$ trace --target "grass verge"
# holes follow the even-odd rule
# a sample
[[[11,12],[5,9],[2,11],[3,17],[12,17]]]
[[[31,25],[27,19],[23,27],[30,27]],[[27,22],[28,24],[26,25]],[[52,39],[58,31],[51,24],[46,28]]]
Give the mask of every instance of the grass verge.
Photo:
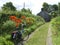
[[[59,31],[57,36],[56,32],[56,28],[55,30],[52,26],[52,37],[53,45],[60,45],[60,33]]]

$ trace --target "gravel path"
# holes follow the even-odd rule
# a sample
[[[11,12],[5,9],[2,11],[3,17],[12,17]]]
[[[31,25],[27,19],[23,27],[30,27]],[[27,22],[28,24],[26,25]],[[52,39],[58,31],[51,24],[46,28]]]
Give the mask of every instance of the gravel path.
[[[46,45],[53,45],[52,42],[52,34],[51,29],[51,25],[49,25],[48,33],[46,43]]]

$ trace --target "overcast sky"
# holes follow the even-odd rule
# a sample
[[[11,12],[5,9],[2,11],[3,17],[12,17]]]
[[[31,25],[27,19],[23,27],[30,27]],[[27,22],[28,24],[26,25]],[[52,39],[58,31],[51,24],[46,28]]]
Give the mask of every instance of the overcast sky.
[[[30,11],[31,9],[33,14],[37,14],[39,11],[40,13],[40,11],[42,7],[43,2],[47,2],[49,4],[58,4],[59,1],[60,3],[60,0],[0,0],[0,7],[3,7],[1,6],[7,2],[12,2],[15,7],[19,10],[24,7],[23,6],[23,5],[25,1],[25,8],[30,8]]]

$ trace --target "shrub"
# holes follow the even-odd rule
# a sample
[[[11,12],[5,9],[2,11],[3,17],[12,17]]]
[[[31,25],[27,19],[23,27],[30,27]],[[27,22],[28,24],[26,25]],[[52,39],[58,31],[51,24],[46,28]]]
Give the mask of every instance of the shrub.
[[[10,41],[6,40],[4,37],[0,37],[0,45],[15,45]]]
[[[60,31],[60,16],[55,18],[51,21],[52,27],[56,30],[53,31],[55,35],[58,35]]]
[[[51,21],[53,22],[51,22],[53,27],[56,27],[54,28],[60,30],[60,16],[58,17],[56,17],[56,18]]]
[[[2,25],[2,29],[3,31],[8,33],[13,30],[14,30],[16,25],[15,26],[15,22],[14,22],[10,20],[3,23],[5,24]]]

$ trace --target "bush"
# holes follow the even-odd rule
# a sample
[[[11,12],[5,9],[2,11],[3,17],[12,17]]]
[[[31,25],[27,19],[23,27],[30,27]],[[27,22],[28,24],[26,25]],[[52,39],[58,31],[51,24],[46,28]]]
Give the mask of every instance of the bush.
[[[51,21],[52,27],[56,30],[53,31],[55,35],[58,35],[60,31],[60,16],[55,18]]]
[[[56,17],[56,18],[51,21],[53,22],[51,22],[53,27],[56,29],[60,30],[60,16],[58,17]]]
[[[4,37],[0,37],[0,45],[14,45],[11,41],[7,41]]]
[[[2,37],[0,37],[0,45],[5,45],[6,41],[6,39]]]
[[[0,45],[14,45],[11,41],[7,41],[4,37],[1,36],[0,39]]]
[[[0,15],[1,23],[6,21],[7,19],[8,21],[8,15],[4,14],[0,14],[1,16]]]
[[[15,45],[10,41],[6,41],[6,45]]]
[[[8,33],[13,30],[15,29],[15,22],[14,22],[10,20],[5,22],[4,23],[2,26],[2,28],[3,32],[7,32]]]

